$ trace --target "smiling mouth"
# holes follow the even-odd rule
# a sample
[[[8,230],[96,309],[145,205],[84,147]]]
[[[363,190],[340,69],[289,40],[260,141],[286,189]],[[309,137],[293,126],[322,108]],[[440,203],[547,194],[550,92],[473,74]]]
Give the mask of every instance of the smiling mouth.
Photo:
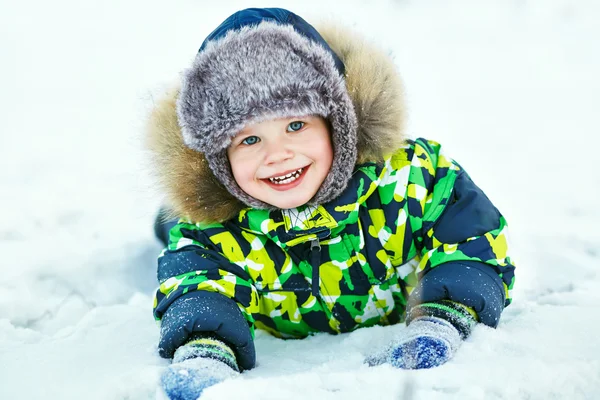
[[[291,189],[299,185],[306,173],[310,166],[309,165],[288,173],[284,175],[261,179],[266,183],[275,190],[282,191],[286,190]]]
[[[306,167],[304,167],[297,170],[287,174],[280,176],[268,178],[268,179],[271,183],[276,184],[278,185],[291,183],[300,177],[300,176],[305,168]]]

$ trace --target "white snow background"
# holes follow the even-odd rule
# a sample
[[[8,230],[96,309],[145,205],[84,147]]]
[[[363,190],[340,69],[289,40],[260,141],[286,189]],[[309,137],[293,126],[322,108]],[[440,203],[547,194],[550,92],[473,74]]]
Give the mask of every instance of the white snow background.
[[[405,372],[388,366],[369,368],[362,364],[363,358],[402,331],[402,326],[370,328],[339,336],[319,335],[300,341],[282,341],[261,333],[257,335],[258,368],[206,391],[202,399],[600,399],[600,278],[599,137],[600,3],[594,0],[430,1],[292,1],[286,2],[115,0],[0,1],[0,399],[154,399],[159,375],[169,363],[156,355],[158,329],[151,314],[157,256],[161,249],[152,232],[152,220],[161,198],[152,185],[141,144],[145,119],[154,100],[178,79],[180,71],[189,65],[205,36],[232,12],[250,6],[280,6],[292,10],[314,23],[321,15],[351,26],[392,53],[404,80],[409,114],[408,134],[437,140],[459,161],[507,217],[518,271],[513,304],[505,310],[498,330],[479,325],[450,362],[437,369]]]

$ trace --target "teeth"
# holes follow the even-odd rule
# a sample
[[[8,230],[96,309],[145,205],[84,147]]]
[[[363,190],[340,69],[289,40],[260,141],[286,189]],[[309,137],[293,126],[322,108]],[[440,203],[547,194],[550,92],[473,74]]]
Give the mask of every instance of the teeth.
[[[270,181],[275,184],[286,184],[292,182],[298,178],[302,172],[304,168],[300,168],[300,169],[296,171],[283,176],[276,177],[272,178],[269,178]]]

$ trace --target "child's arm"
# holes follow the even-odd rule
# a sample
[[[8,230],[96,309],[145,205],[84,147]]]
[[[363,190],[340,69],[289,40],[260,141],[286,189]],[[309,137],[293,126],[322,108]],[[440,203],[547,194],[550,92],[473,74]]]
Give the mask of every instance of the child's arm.
[[[425,153],[429,156],[434,173],[430,177],[429,204],[425,208],[421,229],[417,238],[421,259],[418,269],[419,282],[409,297],[407,312],[407,322],[418,316],[429,315],[438,316],[443,307],[439,307],[440,301],[451,300],[471,308],[476,314],[479,321],[489,326],[497,327],[503,308],[510,303],[509,289],[513,288],[514,266],[508,253],[506,221],[489,199],[457,163],[444,157],[436,143],[417,141],[417,147],[421,143]]]
[[[402,368],[428,368],[440,365],[450,359],[478,321],[493,327],[497,327],[502,309],[510,303],[509,290],[512,286],[514,278],[514,266],[508,255],[505,220],[483,192],[475,185],[461,166],[441,153],[439,144],[420,139],[414,143],[414,152],[411,162],[409,197],[415,192],[414,198],[409,198],[410,216],[415,244],[421,255],[421,260],[417,269],[418,283],[409,296],[407,307],[407,329],[383,351],[367,360],[372,365],[387,362]]]
[[[253,321],[251,313],[257,304],[257,292],[243,268],[230,262],[228,258],[208,238],[203,230],[194,224],[180,223],[171,229],[169,244],[158,259],[158,278],[161,285],[157,291],[154,306],[154,315],[161,323],[159,352],[162,357],[172,358],[176,350],[199,335],[209,334],[227,344],[234,352],[240,369],[251,369],[255,363],[255,353],[253,339]]]

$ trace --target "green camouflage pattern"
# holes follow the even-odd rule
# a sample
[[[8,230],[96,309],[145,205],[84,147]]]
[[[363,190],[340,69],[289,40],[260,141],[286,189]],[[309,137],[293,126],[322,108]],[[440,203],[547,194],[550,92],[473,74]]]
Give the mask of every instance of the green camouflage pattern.
[[[513,264],[508,253],[506,221],[500,214],[496,229],[482,235],[470,237],[459,243],[443,243],[436,237],[435,224],[451,198],[454,182],[462,169],[459,164],[447,157],[437,142],[419,139],[410,142],[387,157],[383,163],[371,163],[358,166],[348,188],[340,198],[323,206],[314,207],[306,206],[291,210],[276,211],[244,209],[235,219],[222,224],[206,224],[182,220],[170,231],[170,243],[160,257],[172,257],[181,253],[202,249],[213,262],[215,257],[221,257],[218,269],[205,270],[201,263],[189,266],[189,272],[174,276],[161,283],[154,300],[155,316],[159,321],[163,302],[170,302],[190,291],[203,290],[220,293],[235,300],[253,332],[256,327],[283,338],[300,338],[319,331],[334,333],[347,332],[361,327],[392,324],[403,320],[408,297],[420,278],[429,270],[449,261],[472,260],[486,263],[496,271],[504,283],[507,306],[511,300],[510,292],[514,283]]]

